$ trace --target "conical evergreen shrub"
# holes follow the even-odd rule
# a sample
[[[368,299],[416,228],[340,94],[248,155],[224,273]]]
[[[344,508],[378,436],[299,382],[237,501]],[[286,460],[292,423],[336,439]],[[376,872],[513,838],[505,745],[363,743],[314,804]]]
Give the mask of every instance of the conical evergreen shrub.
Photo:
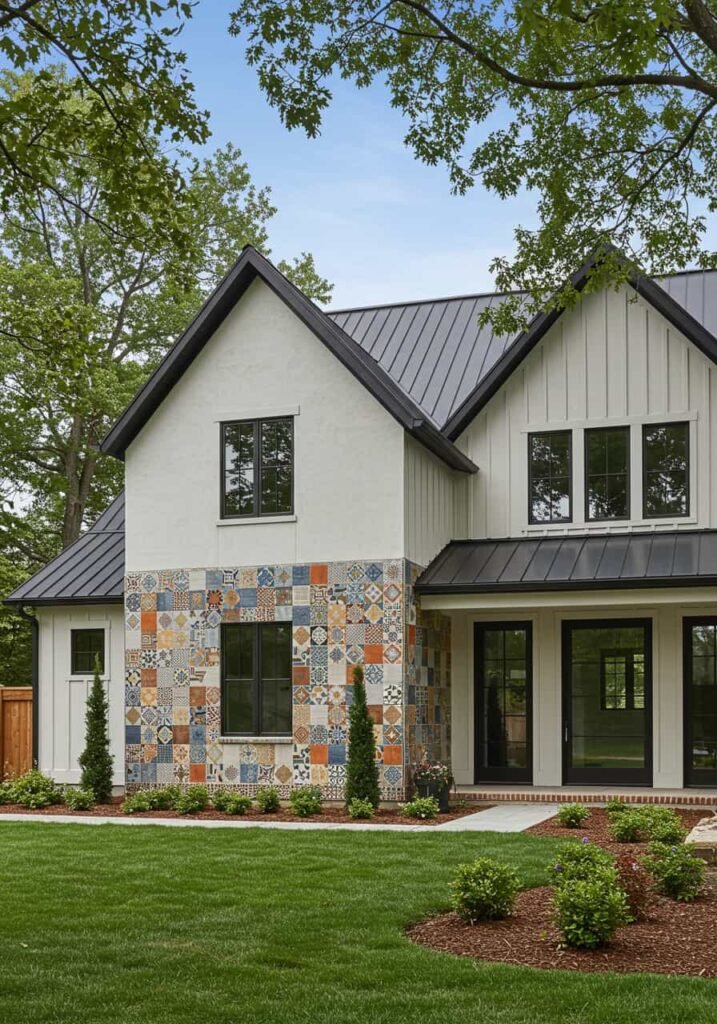
[[[108,722],[108,705],[103,684],[101,680],[99,659],[96,657],[93,684],[86,704],[86,747],[78,759],[82,770],[81,787],[92,792],[98,803],[109,803],[112,795],[112,776],[113,760],[110,750]]]
[[[353,699],[349,712],[349,741],[345,793],[345,798],[347,805],[354,799],[367,800],[376,808],[380,801],[379,778],[373,722],[368,711],[362,666],[355,666],[353,670]]]

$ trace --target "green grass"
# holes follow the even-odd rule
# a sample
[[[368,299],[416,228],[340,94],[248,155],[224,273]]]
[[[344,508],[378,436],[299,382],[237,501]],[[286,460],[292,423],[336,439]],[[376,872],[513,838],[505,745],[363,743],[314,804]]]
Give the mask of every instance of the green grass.
[[[557,844],[552,840],[526,836],[179,829],[108,826],[94,827],[5,823],[0,826],[0,1021],[4,1024],[258,1024],[273,1022],[324,1024],[370,1024],[535,1024],[540,1021],[573,1024],[717,1022],[717,985],[705,980],[567,974],[477,963],[413,947],[401,934],[405,924],[446,906],[448,881],[457,865],[481,853],[511,860],[528,886],[541,883]]]

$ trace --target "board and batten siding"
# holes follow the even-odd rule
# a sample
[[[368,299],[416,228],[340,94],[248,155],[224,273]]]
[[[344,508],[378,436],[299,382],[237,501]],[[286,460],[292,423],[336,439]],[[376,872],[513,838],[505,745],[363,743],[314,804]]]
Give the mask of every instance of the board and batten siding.
[[[573,309],[566,311],[458,439],[459,446],[481,469],[468,483],[468,534],[475,538],[517,536],[548,532],[584,532],[652,526],[662,529],[717,527],[717,475],[711,471],[717,404],[717,367],[629,287],[588,295]],[[690,425],[690,515],[682,519],[642,520],[642,466],[641,443],[643,423],[688,420]],[[631,520],[612,524],[586,523],[584,505],[584,429],[612,425],[631,425]],[[571,524],[528,525],[528,432],[558,429],[573,429],[573,497]]]
[[[467,475],[453,471],[406,433],[404,475],[405,487],[404,510],[405,534],[405,557],[418,565],[425,567],[447,543],[465,537],[466,521],[465,516]]]
[[[124,626],[122,605],[90,605],[92,606],[38,607],[39,639],[38,761],[40,770],[63,784],[79,784],[81,775],[78,759],[85,746],[85,720],[86,702],[93,676],[71,674],[70,634],[72,629],[105,629],[105,672],[102,678],[105,684],[109,702],[110,749],[113,756],[113,785],[124,786]]]

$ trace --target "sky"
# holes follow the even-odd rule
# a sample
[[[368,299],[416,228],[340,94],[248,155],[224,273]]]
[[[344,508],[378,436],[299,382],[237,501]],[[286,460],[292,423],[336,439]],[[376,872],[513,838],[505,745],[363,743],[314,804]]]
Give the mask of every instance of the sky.
[[[534,207],[529,197],[504,202],[478,186],[465,196],[451,195],[446,168],[421,165],[402,142],[407,123],[391,107],[382,84],[362,91],[349,82],[338,82],[320,138],[311,140],[299,131],[289,132],[258,89],[255,72],[244,63],[244,43],[227,32],[231,2],[215,0],[199,4],[181,36],[200,107],[211,111],[212,148],[230,142],[240,148],[257,185],[270,185],[278,213],[269,226],[272,257],[277,260],[308,251],[314,254],[318,271],[334,284],[331,309],[491,290],[490,260],[513,252],[513,227],[534,223]]]

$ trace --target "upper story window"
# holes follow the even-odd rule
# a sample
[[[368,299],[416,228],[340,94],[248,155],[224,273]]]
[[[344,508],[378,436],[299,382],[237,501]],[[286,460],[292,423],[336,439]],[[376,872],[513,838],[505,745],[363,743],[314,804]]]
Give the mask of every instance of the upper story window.
[[[288,417],[236,421],[222,424],[222,474],[221,517],[226,518],[269,516],[289,514],[293,512],[293,419]]]
[[[292,730],[292,628],[291,623],[228,623],[221,626],[221,641],[222,731],[225,736],[238,735],[290,735]]]
[[[99,668],[100,674],[104,674],[105,666],[105,631],[101,628],[93,628],[89,629],[71,629],[71,675],[92,675],[95,670],[95,660],[99,659]]]
[[[570,431],[553,431],[529,434],[529,518],[531,523],[567,522],[571,520],[572,435]]]
[[[629,459],[630,438],[629,427],[589,429],[585,431],[585,455],[586,519],[591,521],[628,519],[630,514],[630,482]]]
[[[647,518],[689,516],[689,423],[652,424],[643,426],[643,516]]]

